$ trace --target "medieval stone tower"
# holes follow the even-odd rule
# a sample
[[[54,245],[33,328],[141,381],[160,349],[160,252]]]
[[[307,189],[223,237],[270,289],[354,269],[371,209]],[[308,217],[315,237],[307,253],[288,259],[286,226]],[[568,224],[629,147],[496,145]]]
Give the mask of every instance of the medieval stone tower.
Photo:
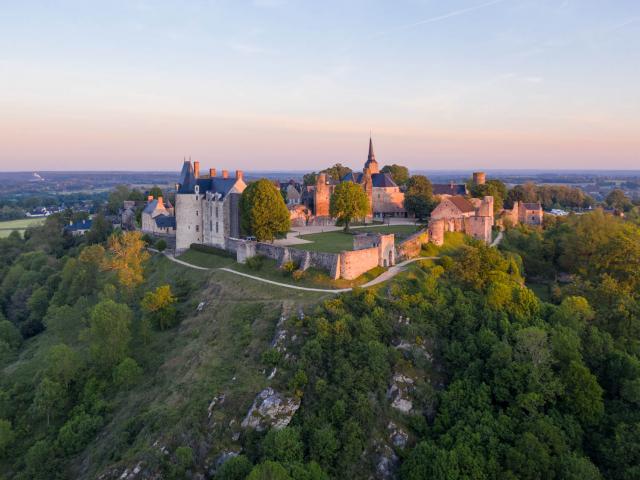
[[[330,214],[330,187],[328,183],[327,173],[321,173],[317,176],[314,194],[314,203],[315,215],[318,217],[328,217]]]
[[[473,181],[474,185],[482,185],[486,183],[486,174],[483,172],[474,172],[473,175]]]

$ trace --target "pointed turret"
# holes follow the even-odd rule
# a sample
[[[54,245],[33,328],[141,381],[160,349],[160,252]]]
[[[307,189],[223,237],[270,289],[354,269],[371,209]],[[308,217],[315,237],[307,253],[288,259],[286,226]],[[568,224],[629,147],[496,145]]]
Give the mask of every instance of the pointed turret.
[[[368,156],[367,160],[365,164],[365,169],[369,169],[370,173],[373,174],[379,173],[379,170],[377,162],[375,158],[374,150],[373,149],[372,138],[370,137]]]

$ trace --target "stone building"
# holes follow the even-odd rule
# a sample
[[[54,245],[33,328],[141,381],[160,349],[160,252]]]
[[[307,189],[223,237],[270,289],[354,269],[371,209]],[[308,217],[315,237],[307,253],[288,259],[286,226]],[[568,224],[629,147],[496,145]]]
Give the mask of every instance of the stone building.
[[[225,237],[240,237],[240,215],[239,206],[240,196],[246,187],[242,171],[236,170],[235,177],[229,177],[228,170],[223,170],[221,176],[217,176],[215,168],[210,169],[208,175],[201,176],[199,162],[193,162],[189,161],[184,162],[179,182],[176,186],[176,203],[175,207],[176,227],[176,251],[180,252],[189,248],[194,243],[214,246],[220,248],[225,248]]]
[[[301,203],[303,187],[297,182],[292,179],[287,182],[278,184],[281,191],[286,199],[286,203],[288,207],[298,205]]]
[[[362,172],[351,172],[341,179],[341,182],[350,181],[361,186],[364,190],[369,200],[369,207],[368,218],[401,217],[406,217],[406,211],[404,207],[404,194],[393,180],[390,174],[380,172],[374,152],[371,138],[370,137],[368,156]],[[302,203],[308,208],[312,215],[311,221],[315,223],[322,222],[322,219],[330,220],[330,198],[338,182],[333,181],[326,173],[320,173],[317,177],[315,185],[306,187],[302,195]],[[298,211],[295,216],[299,217]]]
[[[142,232],[152,235],[169,236],[176,236],[176,220],[174,214],[174,208],[169,202],[165,202],[162,196],[155,200],[152,196],[149,196],[145,207],[142,212],[141,216]]]
[[[494,224],[493,197],[488,195],[481,199],[473,198],[469,200],[461,196],[450,196],[442,199],[439,205],[432,211],[429,226],[429,240],[437,245],[443,245],[445,232],[462,232],[486,243],[491,243],[492,237],[492,228]]]
[[[544,213],[540,203],[530,203],[519,201],[514,204],[512,209],[503,209],[500,215],[500,220],[502,225],[516,225],[520,223],[530,225],[542,225]]]
[[[466,184],[458,184],[451,182],[447,184],[432,184],[432,192],[434,196],[440,199],[455,196],[465,196],[469,194]]]

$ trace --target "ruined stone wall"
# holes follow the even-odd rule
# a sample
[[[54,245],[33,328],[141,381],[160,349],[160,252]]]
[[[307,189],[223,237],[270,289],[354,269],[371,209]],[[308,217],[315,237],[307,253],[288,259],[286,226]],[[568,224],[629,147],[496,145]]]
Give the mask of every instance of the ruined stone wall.
[[[492,230],[493,218],[486,216],[475,216],[464,219],[464,233],[484,242],[488,244],[491,243],[492,237]]]
[[[379,235],[375,234],[364,233],[362,234],[357,234],[353,236],[353,250],[359,250],[374,247],[379,241]]]
[[[404,260],[415,257],[419,255],[423,244],[429,243],[429,232],[426,228],[417,232],[401,242],[397,244],[396,250],[397,254],[397,258],[396,261],[400,260]]]
[[[371,248],[352,251],[345,251],[340,254],[340,277],[349,280],[355,279],[364,273],[379,265],[379,250],[376,246]]]

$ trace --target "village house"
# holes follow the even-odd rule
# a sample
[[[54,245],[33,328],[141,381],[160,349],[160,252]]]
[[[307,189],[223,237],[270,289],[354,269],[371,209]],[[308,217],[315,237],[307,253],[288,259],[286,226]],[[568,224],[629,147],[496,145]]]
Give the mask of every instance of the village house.
[[[445,232],[462,232],[486,243],[491,243],[492,237],[492,228],[494,224],[493,197],[488,195],[481,199],[474,198],[468,199],[461,196],[451,196],[442,199],[438,206],[432,212],[428,228],[431,242],[437,245],[443,245]]]
[[[162,196],[156,199],[149,195],[146,205],[141,214],[141,229],[143,233],[159,236],[176,236],[176,219],[174,215],[174,208],[169,202],[165,202]]]

